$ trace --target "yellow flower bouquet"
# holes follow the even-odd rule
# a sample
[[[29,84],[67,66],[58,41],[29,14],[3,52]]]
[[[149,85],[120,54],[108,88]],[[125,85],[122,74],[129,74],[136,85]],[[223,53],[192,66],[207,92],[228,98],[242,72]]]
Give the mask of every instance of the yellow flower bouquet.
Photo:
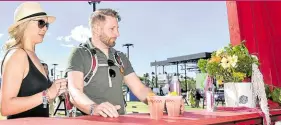
[[[212,53],[212,55],[210,59],[200,59],[198,62],[198,66],[202,73],[207,73],[212,77],[216,78],[218,82],[218,83],[237,82],[247,81],[251,78],[252,72],[252,64],[254,63],[258,64],[258,60],[255,56],[251,56],[248,51],[248,50],[245,46],[245,41],[242,41],[241,44],[234,46],[230,45],[216,51]]]

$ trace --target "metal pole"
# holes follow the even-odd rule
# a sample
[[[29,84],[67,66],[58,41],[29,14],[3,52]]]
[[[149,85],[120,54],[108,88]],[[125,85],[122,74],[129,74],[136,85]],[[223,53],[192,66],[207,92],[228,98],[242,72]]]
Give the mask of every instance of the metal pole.
[[[96,8],[96,2],[93,2],[93,12],[95,12]]]
[[[187,82],[186,69],[186,63],[187,65],[186,61],[184,64],[185,68],[184,72],[185,70],[185,77],[184,80],[185,78],[186,89],[186,91],[188,87]]]
[[[177,69],[177,74],[176,74],[179,80],[179,75],[178,66],[178,62],[176,63]]]
[[[156,65],[157,61],[155,59],[155,81],[156,89],[158,87],[157,80],[158,80],[157,75],[157,63]]]
[[[56,70],[56,66],[59,64],[53,64],[54,68],[53,72],[54,74],[52,75],[54,75],[53,79],[54,77],[53,81],[57,80],[56,79],[56,75],[55,74]]]
[[[129,46],[127,46],[127,54],[129,60]]]
[[[93,5],[93,12],[97,11],[96,10],[96,4],[101,2],[99,1],[88,1],[89,6],[90,5]]]
[[[123,44],[123,48],[125,45],[127,48],[127,57],[129,60],[129,47],[132,46],[133,48],[133,44],[129,43],[125,44]]]

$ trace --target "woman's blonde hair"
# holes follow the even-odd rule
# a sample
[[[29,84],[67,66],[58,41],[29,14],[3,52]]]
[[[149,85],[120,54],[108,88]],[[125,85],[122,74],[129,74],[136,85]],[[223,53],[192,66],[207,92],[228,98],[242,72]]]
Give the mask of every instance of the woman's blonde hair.
[[[7,40],[3,47],[3,50],[6,51],[14,47],[17,47],[22,48],[23,46],[22,40],[23,40],[25,30],[26,30],[27,25],[29,21],[26,21],[24,22],[13,29],[13,30],[9,32],[9,35],[10,37],[8,41]]]

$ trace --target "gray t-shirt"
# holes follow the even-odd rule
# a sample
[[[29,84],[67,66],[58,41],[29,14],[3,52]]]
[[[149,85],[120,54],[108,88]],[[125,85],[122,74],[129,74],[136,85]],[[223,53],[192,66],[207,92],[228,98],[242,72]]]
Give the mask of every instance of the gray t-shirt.
[[[134,72],[130,62],[124,53],[120,52],[119,55],[123,63],[124,67],[124,75],[121,73],[119,67],[115,65],[113,66],[105,66],[102,64],[108,64],[108,60],[111,60],[115,62],[114,55],[116,51],[115,49],[111,48],[109,50],[109,58],[107,58],[105,54],[99,49],[94,47],[93,46],[90,41],[87,41],[87,45],[88,45],[90,49],[95,49],[98,60],[98,64],[103,66],[99,66],[95,75],[90,81],[89,84],[85,85],[84,88],[84,93],[92,100],[96,103],[99,104],[103,102],[108,102],[114,105],[121,105],[121,109],[117,111],[121,115],[125,114],[124,100],[122,87],[123,83],[123,76],[125,76],[133,72]],[[85,76],[90,70],[92,62],[90,52],[86,49],[81,47],[77,47],[79,48],[76,48],[72,51],[68,61],[68,65],[66,71],[66,72],[75,71],[79,71],[83,73],[85,78]],[[109,74],[109,68],[110,68],[115,71],[115,77],[110,77]],[[111,86],[109,80],[111,80]]]

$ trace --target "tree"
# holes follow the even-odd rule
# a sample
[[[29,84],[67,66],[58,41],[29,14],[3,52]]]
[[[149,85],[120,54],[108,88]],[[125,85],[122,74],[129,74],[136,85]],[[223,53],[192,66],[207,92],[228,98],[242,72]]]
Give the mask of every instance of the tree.
[[[151,87],[155,87],[155,83],[156,81],[155,76],[152,76],[151,85],[150,83]]]
[[[149,78],[149,74],[147,73],[145,74],[142,75],[144,76],[138,76],[139,78],[142,82],[143,83],[145,84],[143,85],[149,86],[151,84],[151,80]]]
[[[145,79],[144,77],[138,76],[141,81],[143,82]]]
[[[195,89],[196,87],[196,79],[195,81],[192,77],[191,79],[188,79],[187,84],[188,84],[188,88],[191,89]]]
[[[150,81],[149,77],[149,73],[146,73],[143,75],[144,79],[144,83],[147,85],[145,86],[149,86],[151,82]]]
[[[189,88],[187,89],[192,89],[196,88],[196,81],[192,78],[187,78],[186,83],[185,80],[180,81],[182,90],[184,91],[188,91],[185,89]]]

